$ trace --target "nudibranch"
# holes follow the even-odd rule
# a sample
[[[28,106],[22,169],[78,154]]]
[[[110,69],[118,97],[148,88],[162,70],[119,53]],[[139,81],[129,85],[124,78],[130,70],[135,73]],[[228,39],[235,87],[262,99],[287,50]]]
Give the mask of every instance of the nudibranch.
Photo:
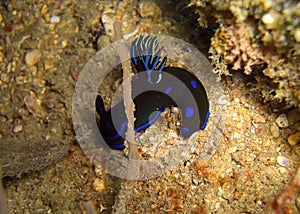
[[[176,107],[180,108],[182,116],[180,135],[185,139],[189,138],[195,132],[205,129],[210,114],[208,98],[204,87],[195,75],[183,68],[177,67],[166,66],[167,60],[167,56],[162,56],[163,49],[159,48],[159,44],[157,38],[153,36],[141,36],[132,41],[130,52],[132,62],[138,73],[132,77],[132,96],[135,107],[134,115],[136,119],[134,125],[135,132],[139,132],[146,129],[154,123],[159,117],[162,112],[167,108]],[[127,119],[123,100],[108,110],[106,111],[102,97],[98,95],[95,102],[97,114],[101,117],[97,122],[98,127],[103,138],[111,149],[121,150],[125,148],[124,144],[125,134],[127,127]],[[188,93],[192,97],[187,99]]]

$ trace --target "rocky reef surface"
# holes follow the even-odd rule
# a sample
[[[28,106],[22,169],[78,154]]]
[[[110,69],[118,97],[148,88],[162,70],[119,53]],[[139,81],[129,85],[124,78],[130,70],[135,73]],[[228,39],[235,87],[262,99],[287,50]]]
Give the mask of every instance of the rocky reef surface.
[[[2,165],[4,192],[10,213],[90,213],[94,210],[98,213],[272,213],[297,213],[300,209],[300,193],[294,189],[299,183],[300,127],[300,114],[298,108],[299,99],[299,3],[291,2],[263,0],[243,1],[189,1],[144,1],[130,0],[118,1],[54,0],[44,1],[30,0],[24,1],[6,0],[0,2],[0,95],[0,161]],[[225,125],[215,153],[204,163],[200,157],[206,134],[214,127],[219,123],[209,120],[207,130],[197,133],[191,142],[196,145],[194,150],[183,158],[181,162],[162,176],[144,181],[127,181],[110,176],[101,166],[95,165],[84,153],[76,142],[72,124],[72,96],[79,75],[85,64],[100,50],[114,42],[113,24],[116,19],[122,20],[124,39],[144,33],[170,35],[191,43],[209,57],[220,80],[219,84],[224,90],[224,97],[215,101],[227,106],[227,111],[215,112],[226,116]],[[166,138],[172,147],[179,143],[174,138],[179,121],[169,115],[179,116],[175,111],[166,111],[159,119],[163,123],[156,123],[138,137],[145,140],[159,142]],[[100,88],[106,105],[110,103],[113,93],[121,83],[120,66]],[[140,146],[139,152],[143,158],[151,157],[147,147]],[[126,150],[118,153],[126,156]],[[4,201],[2,191],[0,204]],[[276,101],[284,103],[277,106]],[[162,134],[166,129],[169,134]]]
[[[265,0],[241,1],[237,0],[229,1],[203,0],[191,0],[189,5],[194,9],[199,18],[199,26],[209,28],[212,26],[211,19],[218,23],[215,33],[211,40],[210,57],[215,67],[215,72],[219,74],[231,75],[234,71],[241,71],[248,75],[252,75],[256,79],[258,87],[262,90],[262,94],[266,101],[275,100],[279,102],[284,100],[287,105],[299,106],[300,96],[300,80],[299,75],[300,51],[300,4],[296,1],[274,0]],[[228,72],[228,66],[232,72]]]

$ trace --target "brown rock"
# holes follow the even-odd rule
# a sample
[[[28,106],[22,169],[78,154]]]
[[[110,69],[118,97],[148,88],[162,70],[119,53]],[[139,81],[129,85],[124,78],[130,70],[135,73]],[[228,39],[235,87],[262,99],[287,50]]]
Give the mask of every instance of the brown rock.
[[[280,128],[287,128],[289,125],[289,123],[286,115],[285,114],[281,114],[277,117],[276,121],[275,121]]]
[[[293,134],[288,137],[288,143],[292,146],[293,146],[299,143],[300,141],[300,132],[297,132]]]

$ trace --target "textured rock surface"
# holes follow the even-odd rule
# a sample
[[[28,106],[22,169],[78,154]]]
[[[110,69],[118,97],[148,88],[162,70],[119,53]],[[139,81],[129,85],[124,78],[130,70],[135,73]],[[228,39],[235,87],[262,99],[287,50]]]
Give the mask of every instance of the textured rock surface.
[[[290,1],[280,0],[276,1],[266,0],[242,1],[234,0],[235,1],[195,0],[191,0],[189,5],[195,9],[195,13],[199,14],[199,25],[210,27],[213,25],[203,24],[214,18],[219,23],[214,36],[211,41],[210,56],[215,66],[215,73],[228,75],[236,71],[242,71],[246,74],[250,74],[256,78],[258,87],[262,90],[262,94],[266,100],[276,100],[280,101],[284,100],[288,105],[298,106],[300,99],[300,82],[299,78],[300,46],[299,40],[300,24],[300,4],[295,1]],[[263,79],[263,75],[267,77]]]
[[[226,125],[216,153],[205,163],[199,161],[200,151],[196,150],[170,171],[161,177],[147,181],[127,182],[111,177],[100,166],[93,166],[91,161],[83,153],[78,145],[72,143],[74,139],[71,117],[71,105],[74,86],[80,71],[90,58],[100,49],[114,41],[111,26],[114,19],[122,17],[125,37],[132,37],[140,33],[158,33],[172,35],[195,44],[200,50],[208,50],[211,36],[217,39],[220,32],[224,34],[226,30],[238,35],[237,30],[244,25],[249,31],[250,37],[246,37],[249,50],[239,50],[238,57],[230,62],[235,63],[240,59],[242,72],[244,68],[244,56],[256,58],[249,53],[261,51],[257,44],[262,38],[251,37],[258,31],[257,25],[261,25],[263,15],[268,12],[263,7],[271,8],[269,1],[192,1],[197,3],[200,25],[207,28],[202,32],[196,19],[191,18],[195,11],[191,12],[182,1],[175,1],[176,5],[169,6],[167,1],[158,1],[154,4],[150,4],[153,10],[162,10],[154,14],[150,11],[140,11],[147,3],[143,1],[126,0],[122,1],[39,1],[29,0],[25,1],[2,1],[0,13],[1,30],[0,45],[1,90],[0,107],[0,159],[4,166],[6,175],[19,175],[4,178],[4,190],[12,213],[84,213],[87,206],[94,206],[97,213],[111,213],[113,206],[117,213],[164,213],[168,212],[199,213],[272,213],[271,203],[274,198],[290,181],[299,162],[300,148],[298,135],[300,124],[299,111],[286,108],[274,109],[262,99],[261,95],[269,99],[274,98],[276,85],[257,84],[260,79],[252,78],[268,67],[263,56],[257,58],[259,65],[250,65],[251,75],[247,76],[235,71],[231,77],[222,77],[220,84],[226,93],[216,101],[227,106],[227,112],[218,112],[227,116]],[[111,101],[112,93],[120,84],[120,75],[111,75],[111,79],[102,87],[106,104]],[[285,201],[284,211],[291,213],[299,213],[299,193],[290,196],[291,200]],[[26,54],[36,49],[41,52],[41,59],[34,65],[27,65],[25,59]],[[148,140],[158,139],[157,130],[161,128],[157,123],[142,136]],[[275,121],[281,114],[285,114],[288,120],[288,127],[279,127]],[[218,66],[228,65],[222,56],[231,55],[232,48],[224,52],[220,51]],[[273,25],[269,24],[270,20],[265,16],[264,21],[268,26],[267,32],[276,32]],[[201,147],[204,132],[199,132],[195,141]],[[101,191],[97,192],[93,185],[101,181]],[[279,14],[283,4],[274,8],[273,14]],[[286,44],[293,51],[293,38]],[[275,52],[283,49],[278,40]],[[256,11],[261,11],[259,16],[252,16]],[[249,17],[255,20],[249,27]],[[277,161],[277,157],[286,157],[288,162],[281,158]],[[67,152],[66,156],[59,161],[57,160]],[[142,157],[149,157],[145,151]],[[282,52],[281,58],[287,54]],[[287,83],[295,84],[285,79]],[[288,91],[288,97],[293,93]],[[47,168],[40,169],[50,164]]]

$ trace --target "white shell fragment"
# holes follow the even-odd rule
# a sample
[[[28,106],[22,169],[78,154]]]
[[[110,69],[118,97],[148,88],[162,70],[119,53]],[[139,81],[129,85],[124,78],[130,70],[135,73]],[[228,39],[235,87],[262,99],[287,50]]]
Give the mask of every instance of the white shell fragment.
[[[53,16],[51,16],[50,21],[50,23],[59,23],[60,21],[60,17],[55,15]]]
[[[289,165],[289,159],[283,156],[278,156],[276,160],[277,160],[277,162],[279,165],[284,167]]]
[[[218,99],[217,101],[219,103],[217,104],[224,105],[226,104],[226,98],[225,100],[226,96],[225,95],[221,95]]]

